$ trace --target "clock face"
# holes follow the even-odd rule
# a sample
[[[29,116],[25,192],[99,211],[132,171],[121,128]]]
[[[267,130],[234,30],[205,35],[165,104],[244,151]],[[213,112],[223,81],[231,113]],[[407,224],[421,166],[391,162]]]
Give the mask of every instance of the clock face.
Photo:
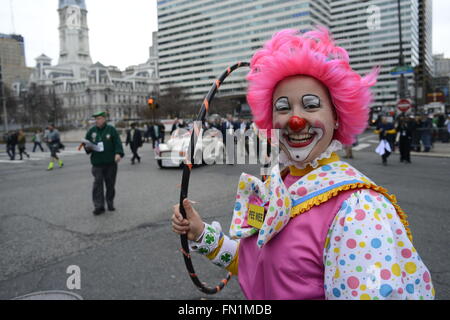
[[[78,7],[73,6],[69,6],[67,9],[65,18],[66,24],[69,28],[79,28],[81,25],[81,15],[80,8]]]

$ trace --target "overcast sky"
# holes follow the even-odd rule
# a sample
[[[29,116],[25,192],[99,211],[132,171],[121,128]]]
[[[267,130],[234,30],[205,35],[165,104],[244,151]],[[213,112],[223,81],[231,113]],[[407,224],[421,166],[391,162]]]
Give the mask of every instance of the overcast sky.
[[[115,65],[122,69],[128,66],[146,62],[149,55],[148,49],[152,40],[152,32],[157,30],[157,21],[156,0],[85,0],[87,5],[91,55],[94,63],[99,61],[105,65]],[[59,52],[58,16],[57,12],[58,0],[0,0],[0,33],[16,33],[25,36],[26,58],[28,66],[34,66],[36,57],[44,53],[53,59],[53,64],[57,63]],[[434,8],[433,13],[433,53],[443,53],[450,59],[450,0],[432,0]]]

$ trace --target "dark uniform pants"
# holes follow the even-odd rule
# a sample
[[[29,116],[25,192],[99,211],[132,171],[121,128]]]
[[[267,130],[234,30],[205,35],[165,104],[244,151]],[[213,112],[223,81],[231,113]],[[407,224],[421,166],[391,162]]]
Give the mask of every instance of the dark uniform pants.
[[[99,166],[92,166],[92,173],[94,177],[93,192],[93,202],[96,209],[100,208],[104,208],[105,203],[105,199],[103,183],[106,187],[106,202],[109,207],[114,207],[115,185],[118,167],[116,163],[112,163],[114,164]]]

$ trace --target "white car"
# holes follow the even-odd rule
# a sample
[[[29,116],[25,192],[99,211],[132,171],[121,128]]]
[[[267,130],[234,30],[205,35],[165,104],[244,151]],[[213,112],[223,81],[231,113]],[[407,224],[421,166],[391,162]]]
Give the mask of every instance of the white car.
[[[191,138],[191,131],[181,128],[174,131],[167,143],[158,145],[155,149],[155,158],[160,168],[175,167],[181,167],[186,158]],[[221,132],[214,128],[204,130],[202,128],[200,135],[203,138],[197,142],[196,151],[194,161],[194,165],[207,164],[212,164],[221,161],[223,158],[224,146]]]

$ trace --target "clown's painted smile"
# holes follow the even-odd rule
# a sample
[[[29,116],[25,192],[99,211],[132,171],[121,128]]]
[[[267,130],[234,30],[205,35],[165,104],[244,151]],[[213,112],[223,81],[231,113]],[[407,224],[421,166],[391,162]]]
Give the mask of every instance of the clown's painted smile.
[[[289,128],[284,130],[284,132],[280,141],[281,147],[289,156],[292,161],[303,161],[308,158],[311,152],[314,148],[320,141],[324,135],[325,131],[324,125],[317,121],[314,127],[310,126],[308,130],[303,130],[300,132],[292,132]]]

